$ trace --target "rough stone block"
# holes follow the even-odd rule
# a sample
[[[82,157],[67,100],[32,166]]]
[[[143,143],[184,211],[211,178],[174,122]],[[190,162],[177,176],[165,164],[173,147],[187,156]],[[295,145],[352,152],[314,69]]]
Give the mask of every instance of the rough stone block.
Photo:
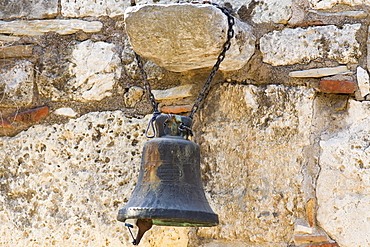
[[[241,241],[250,241],[244,246],[277,246],[281,243],[290,241],[294,231],[292,222],[301,214],[297,211],[304,212],[305,201],[301,187],[302,177],[301,173],[304,147],[309,145],[311,132],[314,93],[312,89],[301,87],[290,87],[271,85],[260,87],[249,85],[231,85],[226,83],[214,87],[203,107],[198,113],[199,119],[193,128],[194,135],[202,150],[202,172],[205,182],[205,189],[209,195],[211,207],[219,215],[220,225],[212,228],[202,228],[198,230],[198,237],[206,239],[217,239],[234,242]],[[214,246],[229,246],[220,244]],[[280,229],[278,232],[272,229]]]
[[[159,5],[145,5],[128,8],[125,14],[125,19],[126,29],[129,36],[132,47],[137,53],[158,65],[171,71],[180,72],[195,69],[210,67],[214,65],[225,41],[228,27],[227,17],[217,8],[207,4],[179,4]],[[255,38],[252,33],[250,26],[236,19],[235,20],[235,36],[232,40],[231,48],[227,53],[225,60],[221,65],[219,69],[228,71],[239,69],[245,65],[254,52],[255,46]]]
[[[265,0],[260,2],[259,2],[253,10],[252,15],[252,20],[256,23],[277,23],[286,24],[290,18],[292,14],[292,10],[291,8],[292,4],[292,0],[282,0],[278,1],[274,0]]]
[[[356,34],[362,24],[345,24],[342,29],[332,25],[324,26],[310,27],[306,29],[300,28],[287,28],[281,31],[274,31],[261,37],[260,42],[261,51],[263,55],[263,61],[275,66],[297,64],[306,64],[318,58],[322,58],[335,60],[342,64],[353,63],[357,63],[357,58],[361,55],[360,46],[356,39]]]
[[[368,73],[366,70],[359,66],[358,68],[357,66],[357,81],[361,97],[363,98],[370,93],[370,78]]]
[[[98,21],[90,21],[76,20],[70,19],[72,20],[35,20],[31,21],[21,20],[5,22],[6,21],[0,21],[0,33],[6,34],[17,35],[33,36],[38,35],[42,35],[49,32],[55,32],[59,34],[64,35],[75,33],[79,31],[83,31],[89,33],[99,32],[102,27],[102,23]]]
[[[126,106],[129,107],[133,107],[141,100],[145,90],[140,87],[131,87],[128,91],[124,96],[124,101]]]
[[[97,1],[95,0],[76,0],[72,1],[68,0],[61,0],[61,12],[63,16],[68,17],[79,17],[94,16],[96,17],[101,16],[105,16],[114,17],[118,15],[123,15],[125,8],[130,5],[130,1],[102,0]]]
[[[293,71],[289,73],[289,76],[292,77],[301,78],[305,78],[310,77],[317,78],[334,75],[348,73],[350,72],[347,68],[346,66],[340,66],[336,67],[320,68],[315,69],[311,69],[299,71]]]
[[[320,172],[317,181],[316,193],[318,205],[317,218],[319,223],[332,238],[342,247],[365,246],[369,246],[370,242],[370,235],[365,233],[370,227],[370,211],[365,209],[370,208],[370,150],[369,145],[370,127],[370,102],[366,101],[361,102],[353,100],[349,100],[346,114],[336,120],[331,119],[330,126],[346,126],[342,131],[338,130],[320,141],[321,153],[319,158]]]
[[[53,112],[54,114],[68,117],[76,117],[77,115],[77,113],[71,108],[59,108],[57,109]]]
[[[297,219],[294,225],[294,233],[297,234],[313,234],[314,230],[315,229],[311,226],[309,224],[306,220],[301,219]]]
[[[2,203],[0,223],[1,243],[7,246],[26,246],[33,242],[40,242],[42,246],[55,245],[73,246],[77,243],[87,246],[105,245],[108,241],[112,246],[125,246],[130,244],[130,237],[123,224],[117,222],[116,217],[118,210],[129,197],[136,181],[139,170],[141,148],[145,141],[144,132],[149,118],[141,119],[127,119],[121,111],[115,112],[94,112],[72,120],[65,124],[49,126],[36,125],[12,138],[4,137],[0,138],[0,149],[8,155],[0,155],[0,171],[2,178],[2,191],[0,198]],[[153,239],[163,229],[157,228],[147,234],[148,239]],[[182,241],[187,241],[185,232],[181,235]],[[177,240],[180,235],[170,230]],[[173,246],[187,246],[183,243]]]
[[[58,0],[47,0],[49,1],[41,0],[35,0],[31,1],[27,0],[8,0],[6,1],[0,1],[0,19],[19,18],[25,17],[28,19],[33,19],[48,18],[56,16],[58,13]]]
[[[19,61],[14,64],[0,68],[0,106],[5,107],[13,107],[26,106],[32,103],[33,96],[33,92],[34,84],[33,86],[34,74],[34,66],[31,62],[27,61]]]
[[[328,80],[321,80],[320,83],[319,88],[321,92],[328,93],[335,93],[350,94],[354,93],[356,84],[352,81],[348,81]]]
[[[186,84],[188,85],[184,85],[168,89],[164,90],[152,90],[152,92],[157,100],[159,101],[166,100],[178,99],[194,96],[192,92],[193,85],[191,84]]]
[[[16,45],[12,46],[6,46],[0,47],[0,59],[13,58],[17,58],[28,57],[32,56],[33,50],[34,45]]]
[[[72,119],[67,123],[48,126],[36,125],[14,137],[0,137],[0,150],[8,155],[0,155],[0,168],[2,193],[0,193],[1,209],[0,226],[1,238],[0,243],[4,246],[22,247],[35,243],[40,246],[75,246],[76,244],[86,246],[131,246],[131,237],[123,223],[117,222],[116,218],[118,211],[128,200],[136,182],[140,167],[142,148],[146,140],[144,132],[151,115],[141,119],[135,118],[126,118],[121,110],[112,112],[93,112],[76,119]],[[151,230],[147,232],[140,246],[149,247],[154,243],[159,246],[170,246],[179,247],[188,246],[189,236],[189,228],[165,227],[154,226]]]
[[[351,6],[364,5],[370,5],[370,1],[368,0],[309,0],[311,7],[315,9],[329,9],[333,7],[338,4],[343,4]]]
[[[321,16],[330,16],[337,17],[344,16],[356,18],[364,18],[368,16],[367,12],[363,11],[348,11],[330,12],[323,12],[319,11],[311,10],[311,12]]]
[[[87,40],[76,45],[76,46],[72,53],[72,56],[69,68],[72,79],[68,81],[66,90],[69,92],[69,96],[74,100],[78,100],[83,102],[100,100],[113,94],[113,88],[120,76],[121,71],[120,60],[117,53],[115,53],[114,45],[106,42],[92,42],[91,40]]]

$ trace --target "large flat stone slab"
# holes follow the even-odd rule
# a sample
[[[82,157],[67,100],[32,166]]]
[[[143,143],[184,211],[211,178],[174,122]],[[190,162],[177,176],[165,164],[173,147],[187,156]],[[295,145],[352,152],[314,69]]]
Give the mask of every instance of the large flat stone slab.
[[[137,53],[164,68],[171,71],[180,72],[195,69],[210,67],[214,65],[219,54],[226,39],[228,26],[227,17],[217,8],[211,5],[203,4],[172,4],[166,5],[159,4],[153,5],[138,6],[126,9],[125,18],[126,29],[129,36],[132,47]],[[253,54],[255,47],[255,38],[251,32],[250,26],[235,19],[235,37],[223,63],[221,64],[220,69],[228,71],[242,68]]]

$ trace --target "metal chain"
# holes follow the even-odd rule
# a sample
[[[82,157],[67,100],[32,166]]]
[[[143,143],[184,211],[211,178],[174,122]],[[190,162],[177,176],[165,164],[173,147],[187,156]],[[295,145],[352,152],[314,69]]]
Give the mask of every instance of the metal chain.
[[[141,74],[144,81],[144,88],[146,91],[148,95],[148,98],[153,108],[154,113],[155,112],[159,112],[158,109],[158,104],[155,99],[155,97],[151,90],[151,86],[147,78],[147,75],[143,67],[142,61],[140,55],[139,55],[135,52],[134,51],[137,64],[138,66]]]
[[[198,95],[196,101],[192,107],[191,112],[189,115],[190,118],[193,118],[193,116],[197,111],[199,109],[200,105],[205,98],[207,97],[212,80],[218,70],[221,63],[224,60],[227,50],[229,50],[231,45],[231,40],[234,36],[234,32],[233,27],[235,23],[234,18],[226,7],[222,7],[217,4],[213,3],[210,3],[219,9],[227,16],[228,20],[227,40],[226,41],[223,45],[222,51],[221,52],[218,57],[216,62],[211,71],[209,76],[204,84],[202,89],[200,93]]]
[[[146,90],[148,97],[149,101],[151,104],[153,108],[153,115],[149,122],[145,132],[145,136],[148,138],[154,138],[156,135],[156,131],[154,126],[154,122],[156,119],[161,113],[158,109],[158,104],[155,99],[155,97],[151,90],[151,86],[147,78],[147,75],[143,67],[142,61],[140,55],[139,55],[135,52],[134,52],[137,63],[138,66],[141,74],[144,81],[144,89]],[[150,129],[151,130],[153,134],[149,136],[149,134]]]
[[[213,5],[219,9],[227,16],[228,20],[227,40],[223,45],[222,50],[218,57],[216,62],[211,71],[209,76],[203,86],[202,90],[198,95],[196,100],[191,110],[189,117],[192,118],[199,108],[203,100],[207,97],[211,83],[215,75],[218,70],[221,63],[225,58],[226,53],[230,48],[231,44],[231,40],[234,36],[234,32],[233,27],[235,23],[234,18],[226,7],[223,7],[215,3],[211,3],[207,1],[202,2],[204,3]],[[155,137],[155,129],[153,124],[155,120],[161,113],[158,109],[158,105],[152,92],[151,87],[144,69],[140,55],[134,52],[139,69],[141,74],[144,81],[144,87],[148,95],[149,100],[153,108],[153,116],[149,123],[145,133],[146,137],[151,138]],[[149,137],[148,133],[151,128],[154,134]],[[199,3],[197,2],[191,2],[194,3]]]

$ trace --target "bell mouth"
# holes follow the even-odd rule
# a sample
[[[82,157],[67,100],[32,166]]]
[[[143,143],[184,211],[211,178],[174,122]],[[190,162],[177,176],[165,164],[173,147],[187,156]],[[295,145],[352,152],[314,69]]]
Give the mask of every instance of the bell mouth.
[[[136,207],[130,207],[128,208],[123,208],[119,211],[118,215],[117,220],[123,222],[128,219],[152,219],[153,225],[164,226],[192,227],[210,227],[218,225],[219,221],[218,219],[218,215],[214,213],[198,211],[193,211],[170,209],[159,209]]]

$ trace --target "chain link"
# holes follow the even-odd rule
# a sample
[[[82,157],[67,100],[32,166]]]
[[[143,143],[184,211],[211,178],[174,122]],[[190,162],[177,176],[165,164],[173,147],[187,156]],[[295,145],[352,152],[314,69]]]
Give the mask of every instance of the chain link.
[[[156,131],[154,126],[154,122],[156,119],[161,113],[158,109],[158,104],[155,99],[155,97],[151,90],[151,86],[147,78],[147,75],[143,67],[142,61],[140,55],[139,55],[135,52],[134,51],[137,64],[138,66],[141,74],[144,81],[144,89],[146,90],[148,97],[149,101],[151,104],[153,108],[153,115],[149,122],[145,132],[145,136],[148,138],[154,138],[156,135]],[[152,135],[149,135],[149,134],[150,129],[152,133]]]
[[[199,108],[204,99],[207,97],[211,83],[216,73],[217,72],[222,61],[225,59],[226,53],[230,48],[231,44],[231,40],[234,36],[234,32],[233,27],[235,23],[234,18],[230,13],[228,9],[217,4],[205,1],[201,3],[203,3],[212,5],[216,7],[222,11],[227,17],[228,21],[227,40],[223,45],[221,53],[220,53],[214,66],[213,66],[209,76],[203,86],[202,90],[198,95],[196,100],[191,110],[189,117],[192,118]],[[136,61],[143,79],[144,81],[144,88],[148,95],[149,100],[153,108],[153,116],[149,123],[147,128],[146,135],[149,139],[155,136],[155,132],[152,136],[148,136],[148,132],[151,127],[154,132],[155,130],[153,124],[154,120],[162,113],[158,109],[158,105],[152,92],[150,84],[147,78],[146,71],[145,73],[140,55],[135,52]],[[191,2],[194,3],[200,3],[198,2]]]
[[[144,88],[146,91],[148,95],[148,98],[153,108],[154,113],[155,112],[159,112],[158,109],[158,104],[155,99],[155,97],[151,90],[151,86],[147,78],[147,75],[143,67],[142,61],[140,55],[139,55],[135,52],[134,51],[137,64],[138,66],[141,74],[144,81]]]
[[[196,101],[192,107],[191,112],[189,115],[190,118],[193,118],[193,115],[196,113],[200,106],[203,100],[207,97],[211,83],[215,75],[218,70],[221,63],[225,58],[226,53],[230,48],[231,44],[231,40],[234,36],[234,32],[233,27],[235,23],[234,18],[226,7],[222,7],[215,3],[210,3],[219,9],[227,16],[228,20],[227,40],[226,41],[223,45],[222,50],[218,57],[216,62],[211,71],[209,76],[204,84],[202,89],[200,93],[198,95]]]

